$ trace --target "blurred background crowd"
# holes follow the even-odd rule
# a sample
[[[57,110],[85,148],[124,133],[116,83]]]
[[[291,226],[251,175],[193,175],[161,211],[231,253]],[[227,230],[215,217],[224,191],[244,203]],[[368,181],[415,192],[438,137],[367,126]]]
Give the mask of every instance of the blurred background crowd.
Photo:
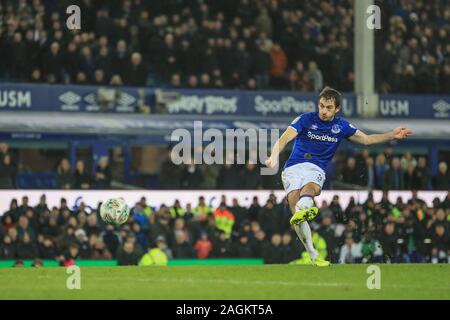
[[[371,153],[366,148],[360,152],[339,152],[327,169],[327,182],[324,189],[331,189],[406,190],[450,190],[450,175],[447,161],[439,161],[437,174],[432,174],[426,154],[414,155],[410,152],[398,153],[392,146],[388,146],[378,153]],[[154,176],[156,182],[151,189],[282,189],[280,172],[276,175],[260,175],[260,165],[248,163],[240,165],[236,164],[213,165],[201,164],[185,164],[177,165],[173,163],[168,152],[166,157],[161,159],[159,170]],[[67,158],[60,158],[53,165],[50,161],[47,165],[54,182],[54,188],[67,189],[109,189],[114,188],[112,183],[115,178],[108,157],[103,157],[96,168],[88,168],[82,159],[77,160],[76,165],[72,168]],[[16,159],[6,143],[0,143],[0,188],[15,188],[18,173],[27,169],[21,162]],[[288,158],[290,151],[286,151],[280,157],[280,168]]]
[[[228,199],[223,194],[219,208],[212,208],[200,194],[197,203],[189,203],[183,206],[174,198],[174,203],[155,208],[150,205],[144,197],[134,205],[128,222],[119,227],[104,224],[99,217],[97,210],[82,203],[77,207],[68,207],[66,200],[62,198],[59,207],[48,208],[46,198],[43,194],[38,204],[29,204],[26,195],[19,202],[12,198],[10,208],[1,218],[0,233],[0,259],[18,260],[31,259],[57,259],[62,264],[69,264],[78,259],[117,259],[120,266],[138,264],[144,254],[153,248],[168,259],[244,258],[261,258],[266,263],[307,263],[308,255],[288,224],[290,213],[284,198],[279,200],[272,194],[265,203],[255,196],[250,207],[242,207],[236,199]],[[450,192],[445,199],[434,198],[433,205],[429,206],[413,192],[411,198],[404,202],[400,197],[395,203],[390,202],[386,191],[380,202],[375,202],[371,193],[365,203],[357,203],[353,197],[347,206],[343,206],[337,194],[330,203],[320,202],[320,216],[312,222],[313,241],[320,254],[334,263],[405,262],[450,263]]]
[[[0,79],[10,81],[49,83],[200,88],[265,89],[317,92],[326,84],[345,92],[352,92],[354,80],[353,55],[353,0],[330,1],[318,0],[303,1],[289,0],[231,0],[222,2],[211,0],[171,0],[165,1],[131,0],[66,1],[18,0],[0,2]],[[378,92],[425,93],[450,93],[450,7],[445,1],[407,0],[376,1],[381,8],[383,29],[377,31],[376,80]],[[62,9],[72,4],[80,5],[83,18],[82,32],[70,31],[65,26],[66,14]]]

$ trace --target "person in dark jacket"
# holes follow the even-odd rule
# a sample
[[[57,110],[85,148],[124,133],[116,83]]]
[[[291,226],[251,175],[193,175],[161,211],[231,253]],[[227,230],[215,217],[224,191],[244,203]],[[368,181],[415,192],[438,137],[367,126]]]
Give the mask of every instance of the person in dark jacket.
[[[267,236],[267,237],[271,237],[273,233],[278,233],[280,230],[280,215],[277,211],[272,201],[268,200],[266,204],[260,211],[258,216],[258,220],[262,229],[263,229]]]
[[[89,189],[91,185],[91,178],[88,172],[86,171],[84,162],[82,160],[78,160],[76,163],[76,167],[74,177],[75,175],[75,182],[74,187],[77,189]]]
[[[431,237],[432,239],[432,256],[431,263],[448,263],[448,251],[450,247],[450,238],[444,224],[438,223],[433,228]]]
[[[420,180],[414,165],[410,163],[407,168],[406,172],[404,174],[404,179],[405,189],[408,190],[416,190],[420,188]]]
[[[119,265],[121,266],[126,265],[137,265],[139,261],[140,258],[135,252],[134,244],[132,242],[126,241],[123,247],[123,250],[119,253],[117,258],[118,264]]]
[[[107,157],[103,157],[99,160],[95,176],[95,178],[94,178],[97,189],[109,189],[111,185],[112,174],[108,163],[108,159]]]
[[[113,257],[115,257],[120,244],[119,238],[118,234],[114,231],[114,226],[110,225],[106,225],[106,231],[101,235],[104,242],[108,250],[112,253]]]
[[[393,222],[389,222],[385,225],[383,233],[380,236],[380,243],[382,247],[385,262],[397,262],[398,257],[397,238],[395,234],[395,226]]]
[[[262,181],[260,173],[256,165],[251,163],[247,163],[245,167],[242,171],[241,174],[241,178],[239,183],[235,182],[238,187],[238,189],[260,189],[262,186]]]
[[[15,182],[16,169],[14,165],[11,161],[11,158],[9,154],[5,154],[1,160],[0,167],[0,189],[2,188],[9,189],[14,188]]]
[[[227,258],[231,256],[232,254],[231,247],[231,243],[227,236],[227,235],[224,231],[220,231],[218,237],[213,242],[213,249],[212,256],[216,258]]]
[[[179,259],[194,259],[196,254],[194,249],[192,245],[187,241],[185,233],[180,232],[175,235],[175,244],[173,248],[173,252],[174,258]]]
[[[239,238],[238,242],[233,244],[232,249],[232,253],[233,257],[242,258],[251,258],[253,254],[251,245],[250,245],[248,236],[247,235],[243,235]]]
[[[31,242],[30,236],[26,233],[23,236],[22,240],[18,242],[17,249],[17,258],[20,259],[34,259],[38,257],[38,250],[35,244]]]
[[[43,259],[54,259],[56,256],[56,249],[52,241],[48,238],[44,238],[42,242],[42,243],[39,244],[39,257]]]
[[[134,52],[131,56],[131,61],[128,67],[125,72],[124,81],[125,85],[134,86],[138,86],[142,87],[146,85],[147,78],[148,74],[147,68],[142,61],[142,57],[140,53]]]
[[[281,263],[283,258],[282,254],[281,245],[281,239],[282,241],[280,234],[274,234],[271,239],[271,243],[264,248],[263,253],[263,259],[265,264],[274,264]]]
[[[16,258],[16,244],[12,242],[11,238],[8,236],[4,236],[3,241],[0,245],[0,259],[11,260]]]
[[[230,164],[224,164],[220,170],[219,172],[218,181],[218,188],[221,189],[236,189],[237,187],[240,183],[239,171],[237,167],[237,166]]]
[[[62,189],[71,189],[74,183],[74,177],[72,172],[71,169],[69,161],[67,158],[63,158],[60,164],[57,169],[58,186]]]
[[[296,242],[292,241],[292,234],[289,232],[287,232],[283,234],[282,239],[281,252],[282,250],[282,257],[281,262],[284,263],[289,263],[295,260],[300,259],[302,250],[300,246],[300,242],[298,241]]]
[[[434,189],[437,190],[449,190],[450,188],[450,175],[448,171],[448,167],[446,162],[440,162],[438,166],[438,172],[437,174],[434,178]]]
[[[182,180],[181,185],[183,189],[199,189],[203,180],[203,175],[201,171],[199,166],[192,163],[185,166],[183,171],[182,173],[181,182]]]
[[[404,190],[404,175],[400,167],[400,160],[396,157],[394,157],[391,162],[391,167],[385,172],[383,181],[384,179],[383,189],[386,190]]]

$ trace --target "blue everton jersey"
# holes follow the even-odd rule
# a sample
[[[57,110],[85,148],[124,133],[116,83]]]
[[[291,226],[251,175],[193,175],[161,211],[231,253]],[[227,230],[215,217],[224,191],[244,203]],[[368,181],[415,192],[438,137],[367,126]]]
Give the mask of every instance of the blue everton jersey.
[[[357,129],[346,120],[336,117],[331,122],[325,122],[320,119],[317,112],[309,112],[298,117],[291,123],[290,127],[296,130],[298,134],[296,137],[292,152],[284,167],[285,168],[301,163],[306,162],[315,164],[325,171],[326,167],[333,157],[337,149],[340,142],[344,139],[354,135]]]

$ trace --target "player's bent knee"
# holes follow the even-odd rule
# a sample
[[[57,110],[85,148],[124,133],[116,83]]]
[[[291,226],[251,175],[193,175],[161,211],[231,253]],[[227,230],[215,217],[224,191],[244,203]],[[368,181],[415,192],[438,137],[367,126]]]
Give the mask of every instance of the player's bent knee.
[[[302,189],[301,195],[309,195],[316,196],[320,194],[321,192],[321,188],[318,184],[311,182],[309,183],[307,183]]]

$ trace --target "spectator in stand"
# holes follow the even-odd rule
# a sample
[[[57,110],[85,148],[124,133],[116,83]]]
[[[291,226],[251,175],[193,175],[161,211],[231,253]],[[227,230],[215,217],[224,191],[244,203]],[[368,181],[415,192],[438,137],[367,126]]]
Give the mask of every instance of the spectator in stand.
[[[237,166],[230,164],[224,164],[221,168],[219,172],[219,175],[217,181],[218,181],[217,185],[219,189],[235,189],[235,188],[237,181],[240,181],[239,174],[239,170]]]
[[[213,245],[213,249],[212,256],[216,258],[228,258],[232,256],[231,240],[227,237],[227,235],[224,231],[220,231],[218,236],[216,240],[214,241]]]
[[[57,169],[58,178],[58,184],[59,188],[64,189],[71,189],[74,184],[74,177],[72,172],[71,169],[69,161],[67,158],[63,158],[60,163]]]
[[[272,87],[276,89],[282,89],[286,87],[286,83],[285,74],[288,63],[286,54],[282,49],[279,44],[276,43],[271,49],[270,52],[272,62],[271,67],[271,78],[270,82]]]
[[[448,263],[449,250],[450,244],[450,239],[448,229],[441,223],[437,223],[432,230],[432,236],[431,234],[432,241],[431,263]]]
[[[202,233],[199,240],[196,242],[194,248],[197,254],[197,258],[199,259],[203,259],[208,258],[213,248],[211,242],[208,238],[208,234],[206,233]]]
[[[385,226],[383,232],[380,237],[380,243],[382,247],[384,258],[384,262],[401,262],[400,260],[398,246],[395,231],[395,224],[392,222],[388,222]]]
[[[223,231],[228,235],[226,236],[230,237],[235,221],[235,217],[233,213],[229,210],[228,209],[225,202],[221,202],[219,207],[214,211],[213,216],[216,223],[217,228]]]
[[[347,160],[346,166],[343,171],[342,174],[342,178],[341,178],[343,182],[354,185],[360,185],[361,183],[361,178],[360,178],[355,166],[356,162],[355,158],[351,157],[350,156]]]
[[[193,158],[191,162],[191,163],[184,166],[181,178],[181,187],[184,189],[199,189],[204,178],[199,166],[195,164],[194,163]]]
[[[389,168],[388,164],[386,163],[386,159],[384,155],[383,154],[379,154],[376,158],[375,165],[376,185],[376,189],[381,189],[383,185],[383,181],[384,179],[385,173]]]
[[[300,258],[301,248],[298,242],[294,242],[293,239],[291,232],[287,232],[282,235],[282,248],[281,246],[282,254],[282,263],[289,263],[296,260]]]
[[[118,265],[137,265],[139,261],[140,257],[135,253],[135,248],[133,243],[126,241],[124,245],[122,251],[118,254],[117,259]]]
[[[271,68],[271,57],[268,50],[267,45],[259,44],[253,55],[253,73],[255,77],[256,81],[256,85],[258,89],[268,89],[270,76],[269,76]]]
[[[0,189],[10,189],[14,188],[15,182],[16,171],[15,167],[12,163],[11,160],[11,156],[8,154],[6,154],[1,157],[0,161]]]
[[[179,259],[194,259],[196,256],[196,252],[192,246],[187,240],[186,233],[177,233],[175,236],[175,244],[173,248],[173,252],[174,258]]]
[[[439,163],[438,168],[438,172],[436,176],[434,178],[434,190],[449,190],[450,188],[450,175],[448,171],[448,164],[443,161]]]
[[[100,237],[95,243],[92,250],[91,255],[91,259],[102,260],[108,260],[112,259],[112,255],[108,249],[106,247],[104,242]]]
[[[280,235],[281,234],[273,234],[271,238],[271,243],[264,247],[262,254],[263,259],[265,264],[276,264],[281,263],[283,258],[282,256],[281,243],[282,239]]]
[[[362,258],[362,247],[360,243],[355,243],[351,233],[345,235],[345,244],[341,247],[340,252],[339,263],[342,264],[351,264],[360,262]]]
[[[241,176],[240,182],[241,180],[243,184],[242,188],[245,189],[251,189],[253,190],[262,188],[262,182],[260,173],[257,166],[253,163],[247,162],[246,166],[243,169],[240,174]]]
[[[94,179],[96,188],[99,189],[109,189],[111,186],[111,182],[112,176],[108,162],[108,158],[107,157],[103,157],[99,160]]]
[[[411,163],[410,163],[404,174],[405,188],[407,190],[416,190],[420,189],[420,187],[421,183],[415,166]]]
[[[17,254],[17,248],[16,243],[12,242],[11,238],[7,235],[5,235],[1,244],[0,242],[0,260],[12,260],[16,258]]]
[[[43,259],[55,259],[57,252],[55,247],[51,239],[47,238],[44,238],[42,242],[40,242],[38,246],[39,250],[39,257]]]
[[[281,222],[280,219],[280,215],[277,211],[272,200],[268,200],[263,208],[261,208],[258,217],[261,228],[269,238],[275,233],[280,233],[280,226]]]
[[[311,80],[313,92],[319,92],[323,87],[323,78],[321,70],[318,67],[315,61],[310,61],[308,65],[308,71],[309,77]]]
[[[16,254],[18,259],[32,259],[38,256],[38,250],[36,246],[32,241],[30,237],[27,233],[23,233],[22,240],[20,240],[17,246],[17,250]]]
[[[427,166],[427,161],[425,157],[421,156],[418,160],[418,163],[416,168],[418,177],[420,182],[420,187],[417,189],[422,190],[430,190],[431,188],[431,174],[429,169]]]
[[[124,73],[124,81],[125,85],[132,86],[141,86],[141,87],[146,85],[147,77],[148,73],[147,68],[142,61],[142,56],[139,52],[134,52],[131,56],[131,62],[130,64]]]
[[[239,238],[237,242],[235,242],[233,247],[232,248],[232,255],[233,257],[242,258],[251,258],[253,254],[251,244],[250,244],[248,235],[244,234],[239,237]]]
[[[414,169],[416,167],[417,163],[416,159],[413,157],[411,152],[406,152],[401,158],[401,167],[403,171],[407,171],[411,164]]]
[[[400,160],[396,157],[394,157],[391,162],[391,167],[385,172],[383,180],[384,180],[383,189],[386,190],[404,190],[404,175],[400,167]]]
[[[83,161],[79,159],[76,163],[75,174],[75,181],[74,188],[77,189],[90,189],[91,185],[91,180],[90,176],[85,169],[85,165]]]

